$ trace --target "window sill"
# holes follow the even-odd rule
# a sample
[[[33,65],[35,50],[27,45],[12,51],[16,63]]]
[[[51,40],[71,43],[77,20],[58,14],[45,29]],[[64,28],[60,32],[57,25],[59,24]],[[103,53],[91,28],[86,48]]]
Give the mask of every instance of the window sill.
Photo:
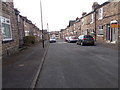
[[[6,41],[2,41],[2,44],[13,42],[15,40],[8,40]]]
[[[98,35],[96,36],[102,37],[105,35]]]
[[[104,18],[100,18],[97,20],[102,20]]]

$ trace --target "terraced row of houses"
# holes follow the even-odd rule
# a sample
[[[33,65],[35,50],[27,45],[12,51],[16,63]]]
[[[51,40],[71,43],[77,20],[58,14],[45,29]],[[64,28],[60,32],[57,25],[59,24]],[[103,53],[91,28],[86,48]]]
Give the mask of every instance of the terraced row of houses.
[[[81,18],[76,18],[76,20],[71,20],[70,19],[69,24],[65,29],[61,29],[61,38],[63,38],[63,39],[67,36],[73,36],[86,35],[88,34],[93,36],[97,42],[102,43],[111,43],[118,44],[120,41],[120,2],[119,0],[117,1],[112,0],[110,1],[105,2],[102,4],[101,5],[96,2],[94,2],[92,7],[92,11],[89,13],[88,14],[84,12],[85,13],[83,13]]]
[[[13,2],[9,0],[11,2],[7,2],[3,0],[3,1],[0,0],[0,5],[1,9],[0,14],[0,28],[1,26],[0,30],[1,28],[0,37],[0,41],[3,41],[1,42],[0,42],[1,46],[0,44],[0,51],[3,51],[0,53],[2,57],[13,54],[18,51],[19,48],[23,46],[24,42],[23,43],[23,38],[26,36],[35,36],[38,42],[39,41],[40,41],[42,33],[42,32],[36,25],[31,22],[33,21],[28,20],[27,17],[22,16],[18,10],[14,8],[14,4]]]

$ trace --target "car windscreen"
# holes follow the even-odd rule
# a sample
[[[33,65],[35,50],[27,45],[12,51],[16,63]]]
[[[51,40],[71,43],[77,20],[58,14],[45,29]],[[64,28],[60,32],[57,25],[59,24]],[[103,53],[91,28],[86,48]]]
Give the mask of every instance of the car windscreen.
[[[84,38],[93,38],[93,37],[89,35],[85,35]]]
[[[77,39],[77,37],[73,36],[74,37],[70,37],[73,39]]]
[[[54,36],[53,38],[49,38],[52,39],[56,39]]]

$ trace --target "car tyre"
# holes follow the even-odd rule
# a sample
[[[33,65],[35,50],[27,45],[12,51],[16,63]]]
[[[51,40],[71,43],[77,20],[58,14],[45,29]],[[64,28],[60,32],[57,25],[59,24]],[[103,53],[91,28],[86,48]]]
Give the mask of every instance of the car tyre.
[[[84,44],[85,43],[81,42],[81,46],[84,46]]]
[[[80,43],[76,42],[77,45],[80,45],[78,44]]]

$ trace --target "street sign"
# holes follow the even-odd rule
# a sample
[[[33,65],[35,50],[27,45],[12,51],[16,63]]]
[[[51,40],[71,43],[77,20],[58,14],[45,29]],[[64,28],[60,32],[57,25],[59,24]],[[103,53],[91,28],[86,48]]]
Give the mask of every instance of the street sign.
[[[118,24],[111,24],[111,28],[118,28]]]
[[[111,21],[111,28],[118,28],[118,23],[115,19],[114,21]]]

